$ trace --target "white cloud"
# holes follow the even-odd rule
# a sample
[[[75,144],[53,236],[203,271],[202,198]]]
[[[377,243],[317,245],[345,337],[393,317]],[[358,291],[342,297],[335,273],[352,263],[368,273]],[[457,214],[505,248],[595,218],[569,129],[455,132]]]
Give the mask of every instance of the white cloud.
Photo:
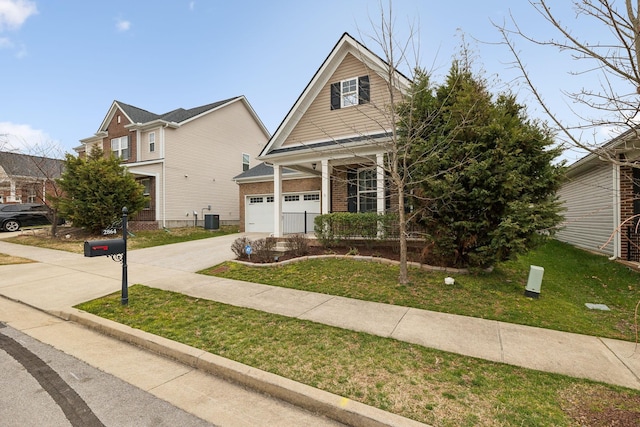
[[[27,0],[0,0],[0,32],[6,29],[13,30],[20,28],[29,17],[38,13],[37,7],[34,1]]]
[[[8,38],[0,37],[0,49],[10,49],[14,47],[14,45],[12,41]]]
[[[120,19],[118,19],[116,23],[116,29],[120,32],[125,32],[129,30],[131,26],[131,22],[126,20]]]
[[[195,1],[191,1],[189,4],[189,10],[192,11],[195,9]]]
[[[47,133],[41,130],[35,129],[26,124],[18,124],[10,122],[0,122],[0,150],[5,151],[18,151],[28,153],[33,152],[39,148],[51,148],[59,145],[57,141],[53,141]]]

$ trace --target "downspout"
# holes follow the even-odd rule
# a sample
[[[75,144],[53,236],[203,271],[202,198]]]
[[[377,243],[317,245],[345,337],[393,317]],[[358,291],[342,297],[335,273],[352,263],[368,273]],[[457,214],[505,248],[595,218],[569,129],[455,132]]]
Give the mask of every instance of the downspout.
[[[620,166],[614,163],[613,168],[613,228],[614,232],[613,245],[614,252],[612,257],[608,259],[613,260],[619,258],[621,251],[621,234],[622,230],[619,228],[621,224],[621,204],[620,171]]]

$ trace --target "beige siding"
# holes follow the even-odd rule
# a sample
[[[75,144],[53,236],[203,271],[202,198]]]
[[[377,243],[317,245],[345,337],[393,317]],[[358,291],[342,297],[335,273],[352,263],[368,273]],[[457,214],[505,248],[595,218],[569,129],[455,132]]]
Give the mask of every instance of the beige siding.
[[[557,235],[557,239],[576,246],[613,255],[613,241],[606,248],[601,248],[610,238],[614,230],[614,197],[612,164],[602,164],[578,177],[573,178],[563,185],[558,194],[565,207],[565,227]]]
[[[196,211],[200,221],[203,208],[211,205],[213,210],[204,212],[220,215],[220,220],[227,222],[238,222],[240,218],[238,202],[238,187],[232,178],[242,172],[242,152],[251,156],[251,167],[256,165],[255,158],[267,141],[266,136],[244,104],[239,101],[183,125],[179,129],[165,129],[166,217],[167,221],[178,221],[193,220],[192,212]]]
[[[282,146],[297,145],[304,142],[332,139],[338,139],[362,134],[379,133],[392,128],[391,123],[384,113],[389,102],[389,95],[386,82],[374,72],[366,67],[362,62],[351,54],[347,54],[343,61],[312,103]],[[330,87],[333,82],[368,75],[370,80],[370,103],[361,105],[331,110],[330,105]],[[400,94],[396,93],[397,99],[400,100]]]
[[[148,131],[140,132],[140,137],[139,142],[140,146],[138,152],[138,161],[144,161],[157,160],[161,158],[160,154],[161,152],[161,141],[160,143],[162,129],[159,127]],[[149,135],[150,133],[155,133],[155,148],[154,152],[150,152]]]

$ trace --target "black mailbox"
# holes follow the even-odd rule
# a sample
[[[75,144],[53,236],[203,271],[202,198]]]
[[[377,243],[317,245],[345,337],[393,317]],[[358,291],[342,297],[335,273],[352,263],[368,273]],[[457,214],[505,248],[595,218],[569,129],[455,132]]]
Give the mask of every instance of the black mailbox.
[[[109,255],[122,254],[125,252],[125,248],[126,244],[124,239],[113,239],[109,240],[84,241],[84,257],[91,257]]]

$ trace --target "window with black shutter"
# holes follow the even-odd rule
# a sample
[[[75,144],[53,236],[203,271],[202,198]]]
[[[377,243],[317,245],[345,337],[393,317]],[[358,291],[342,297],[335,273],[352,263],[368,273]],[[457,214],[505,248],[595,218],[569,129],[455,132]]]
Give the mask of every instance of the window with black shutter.
[[[347,79],[340,82],[332,83],[330,87],[331,101],[331,110],[335,110],[356,105],[362,105],[370,102],[370,85],[369,76],[364,76]]]

